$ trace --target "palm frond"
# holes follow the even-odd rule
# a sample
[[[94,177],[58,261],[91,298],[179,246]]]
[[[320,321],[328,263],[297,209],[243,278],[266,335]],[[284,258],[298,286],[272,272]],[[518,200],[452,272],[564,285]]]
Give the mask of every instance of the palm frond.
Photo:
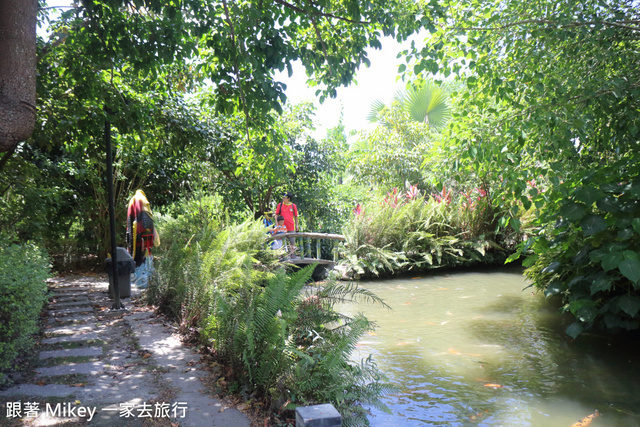
[[[387,107],[380,99],[377,99],[372,102],[367,117],[368,122],[375,123],[379,121],[381,112]]]

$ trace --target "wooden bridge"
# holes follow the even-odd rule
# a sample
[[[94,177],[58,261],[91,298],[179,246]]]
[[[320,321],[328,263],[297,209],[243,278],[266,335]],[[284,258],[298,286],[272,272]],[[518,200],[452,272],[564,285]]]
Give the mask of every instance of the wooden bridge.
[[[305,232],[289,232],[270,236],[267,238],[267,242],[282,239],[285,245],[289,244],[289,238],[296,238],[296,246],[302,256],[289,259],[282,261],[291,264],[298,265],[319,264],[333,266],[337,260],[335,252],[332,260],[322,259],[321,248],[321,240],[328,240],[345,241],[344,235],[323,233]],[[312,253],[312,240],[315,240],[315,254]],[[298,243],[300,240],[301,244]]]

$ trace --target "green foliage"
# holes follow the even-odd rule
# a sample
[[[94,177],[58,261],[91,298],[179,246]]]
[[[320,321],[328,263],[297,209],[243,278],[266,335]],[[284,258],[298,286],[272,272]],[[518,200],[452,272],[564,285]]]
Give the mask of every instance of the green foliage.
[[[438,73],[442,76],[457,75],[466,85],[455,94],[454,119],[441,149],[440,161],[426,163],[445,165],[439,170],[450,171],[460,181],[467,178],[489,182],[496,188],[495,198],[507,214],[498,221],[513,223],[519,211],[526,211],[540,229],[540,235],[522,244],[520,253],[535,252],[527,262],[530,267],[528,274],[537,287],[549,295],[559,295],[565,303],[564,309],[577,318],[567,331],[573,337],[595,325],[610,329],[635,329],[640,327],[637,317],[637,241],[632,223],[635,218],[637,167],[640,156],[638,141],[640,128],[638,47],[640,43],[640,32],[637,27],[638,10],[632,2],[614,0],[574,2],[569,1],[497,2],[479,0],[472,5],[452,2],[439,25],[434,24],[423,47],[409,51],[409,62],[415,57],[413,73]]]
[[[350,425],[367,424],[363,405],[383,406],[378,399],[389,389],[370,359],[359,364],[353,363],[350,357],[361,335],[373,327],[361,314],[350,318],[336,311],[337,305],[356,300],[384,304],[375,295],[352,284],[331,281],[320,287],[309,286],[313,266],[288,275],[284,269],[276,264],[278,251],[264,250],[267,235],[260,221],[249,221],[239,225],[226,225],[216,197],[203,197],[172,207],[170,211],[176,218],[160,215],[157,221],[163,243],[156,256],[157,271],[148,290],[149,302],[181,321],[181,329],[211,349],[233,367],[236,378],[235,387],[245,393],[266,399],[274,408],[289,410],[298,405],[332,402],[341,412]]]
[[[393,103],[396,103],[413,121],[426,124],[431,129],[437,131],[442,129],[446,126],[451,114],[448,98],[449,87],[445,85],[439,85],[430,79],[429,81],[417,81],[409,84],[405,90],[397,91],[393,98]],[[384,119],[382,113],[386,107],[381,101],[377,100],[372,104],[368,117],[369,121],[374,122],[380,121],[384,124]]]
[[[19,354],[30,349],[33,344],[32,336],[38,329],[38,319],[43,306],[47,299],[47,286],[46,281],[50,276],[49,272],[50,264],[47,255],[32,243],[13,244],[8,240],[0,237],[0,371],[11,369],[15,359]],[[0,372],[0,383],[4,382],[4,377]]]
[[[289,276],[282,269],[262,288],[242,287],[234,292],[218,296],[201,337],[238,371],[244,374],[240,380],[244,388],[267,396],[274,406],[292,409],[297,406],[331,402],[342,414],[346,425],[368,425],[363,405],[373,405],[384,408],[379,398],[390,390],[371,358],[356,364],[350,360],[357,343],[364,333],[373,329],[373,325],[360,313],[351,318],[335,312],[335,304],[361,299],[383,304],[375,295],[354,285],[332,281],[320,287],[306,287],[313,271],[313,265]]]
[[[219,289],[242,287],[253,280],[259,283],[266,279],[262,276],[272,269],[278,255],[277,251],[265,250],[264,242],[267,236],[261,221],[248,221],[241,224],[231,224],[224,210],[219,196],[206,196],[196,193],[190,198],[168,209],[168,213],[175,216],[157,215],[156,224],[162,240],[162,244],[157,251],[158,274],[154,285],[149,287],[149,297],[151,302],[158,305],[172,317],[181,319],[187,327],[199,320],[207,309],[210,292]],[[250,266],[255,266],[254,270],[246,271]]]
[[[513,250],[513,243],[505,241],[502,235],[496,232],[497,226],[494,222],[495,214],[486,192],[481,192],[482,196],[472,201],[470,194],[454,194],[445,188],[439,193],[426,198],[418,192],[415,186],[404,194],[399,194],[396,188],[383,201],[363,206],[343,229],[346,241],[342,254],[347,271],[363,276],[399,273],[415,269],[476,265],[503,261],[508,251]]]
[[[361,133],[356,142],[350,149],[348,155],[349,161],[347,169],[357,183],[368,186],[376,186],[381,188],[404,187],[405,183],[421,182],[423,175],[421,168],[425,154],[437,136],[430,131],[428,125],[423,122],[414,121],[399,103],[393,103],[390,109],[385,107],[378,115],[378,121],[382,124],[372,131]]]
[[[630,164],[626,160],[587,174],[577,185],[571,180],[556,189],[564,198],[549,201],[549,209],[542,220],[551,223],[553,217],[557,218],[554,226],[546,227],[532,246],[534,254],[526,259],[526,274],[546,296],[560,298],[564,304],[563,310],[572,314],[577,321],[568,327],[567,333],[573,337],[592,327],[615,330],[624,329],[638,329],[640,325],[640,232],[640,180],[635,167],[630,171]]]
[[[0,189],[0,226],[17,226],[21,238],[41,240],[51,253],[68,259],[71,250],[79,257],[95,253],[100,261],[108,249],[103,136],[106,122],[110,123],[115,151],[116,224],[123,228],[125,203],[134,190],[144,187],[154,209],[170,203],[195,180],[224,195],[227,206],[243,214],[246,205],[255,212],[264,212],[278,186],[320,187],[318,175],[334,166],[322,158],[327,150],[299,136],[311,113],[308,109],[295,112],[296,124],[270,112],[283,110],[285,85],[275,79],[278,71],[292,70],[292,62],[300,60],[307,68],[311,85],[323,84],[320,97],[335,97],[337,87],[349,84],[359,64],[368,64],[365,48],[380,47],[379,38],[388,34],[403,39],[420,27],[413,17],[421,13],[412,1],[396,0],[384,5],[368,2],[335,2],[330,5],[308,5],[301,9],[285,3],[244,2],[223,4],[191,0],[169,3],[157,0],[131,2],[119,0],[105,2],[75,2],[52,19],[49,15],[51,8],[40,9],[39,20],[48,24],[49,39],[38,38],[38,121],[33,138],[0,161],[0,177],[5,184]],[[203,104],[192,102],[191,94],[208,84],[212,93]],[[308,210],[313,219],[322,201]],[[228,188],[216,186],[227,175]],[[302,170],[294,176],[295,166]]]

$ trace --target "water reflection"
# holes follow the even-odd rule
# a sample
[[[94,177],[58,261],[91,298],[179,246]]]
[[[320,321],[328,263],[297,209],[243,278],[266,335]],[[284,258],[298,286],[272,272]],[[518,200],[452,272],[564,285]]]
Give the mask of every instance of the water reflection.
[[[385,400],[392,411],[390,415],[373,409],[372,426],[419,426],[428,425],[451,426],[570,426],[598,409],[601,414],[590,426],[640,426],[640,362],[637,358],[639,342],[628,337],[609,337],[592,334],[573,342],[563,333],[567,322],[557,315],[558,308],[550,306],[540,295],[532,294],[519,270],[503,270],[439,275],[362,283],[388,302],[393,311],[369,305],[345,307],[345,311],[361,311],[378,324],[378,329],[364,337],[359,344],[357,358],[370,354],[400,392]]]

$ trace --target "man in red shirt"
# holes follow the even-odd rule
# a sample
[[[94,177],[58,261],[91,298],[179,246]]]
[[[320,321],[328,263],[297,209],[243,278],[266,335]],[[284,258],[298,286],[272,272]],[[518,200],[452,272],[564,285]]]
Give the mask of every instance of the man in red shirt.
[[[298,215],[297,206],[291,202],[292,194],[289,192],[285,192],[282,197],[282,202],[278,204],[276,210],[275,214],[284,217],[284,224],[286,227],[288,232],[294,232],[298,231]],[[293,256],[295,249],[295,240],[294,236],[289,238],[290,246],[290,252]]]

